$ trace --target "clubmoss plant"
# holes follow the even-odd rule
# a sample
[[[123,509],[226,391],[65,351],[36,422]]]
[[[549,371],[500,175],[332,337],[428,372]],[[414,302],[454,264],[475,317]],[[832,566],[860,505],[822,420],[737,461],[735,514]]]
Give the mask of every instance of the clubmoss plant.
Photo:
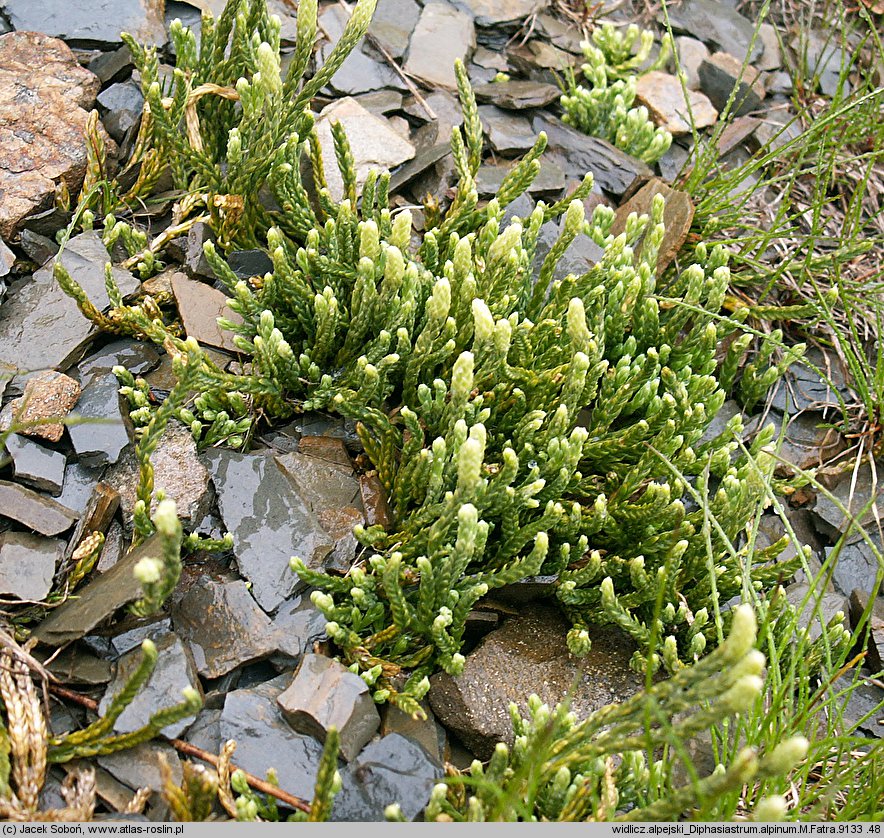
[[[459,178],[454,200],[413,246],[411,213],[389,207],[389,175],[371,173],[360,196],[346,134],[337,126],[332,135],[346,197],[336,203],[327,192],[316,133],[289,134],[260,175],[282,208],[273,219],[256,205],[237,216],[212,215],[219,241],[205,245],[206,256],[242,322],[221,319],[242,355],[239,375],[222,370],[192,341],[179,338],[152,298],[125,306],[109,277],[110,311],[98,313],[59,263],[57,279],[99,325],[161,344],[174,357],[180,384],[150,419],[134,379],[125,390],[147,422],[140,443],[142,520],[151,501],[149,454],[168,417],[184,418],[198,435],[224,405],[226,415],[280,419],[318,408],[355,420],[365,453],[385,492],[391,512],[389,525],[355,529],[368,555],[343,578],[308,569],[296,557],[292,569],[318,589],[314,596],[343,659],[375,688],[375,695],[416,713],[432,670],[461,671],[464,623],[471,606],[488,591],[540,573],[558,576],[557,596],[575,625],[567,641],[576,654],[589,650],[588,623],[617,622],[639,642],[635,665],[677,669],[700,656],[717,635],[707,607],[742,593],[746,585],[764,587],[789,568],[771,564],[773,553],[736,554],[728,550],[764,492],[757,474],[773,467],[762,432],[748,457],[737,454],[738,419],[714,440],[702,436],[723,401],[716,350],[741,324],[719,315],[729,281],[725,249],[696,246],[694,263],[666,281],[665,297],[657,290],[656,259],[663,235],[661,198],[648,216],[631,216],[622,235],[612,236],[613,212],[603,207],[585,220],[582,199],[593,186],[590,175],[569,199],[535,208],[526,218],[505,219],[505,208],[528,189],[538,173],[546,136],[508,173],[494,199],[480,207],[475,179],[481,161],[482,133],[476,102],[461,64],[456,69],[465,125],[452,133],[451,147]],[[185,158],[180,184],[229,182],[241,148],[251,148],[267,128],[254,122],[217,132],[206,117],[201,130],[214,137],[215,163],[225,173],[201,174],[208,142]],[[271,21],[232,55],[255,55],[251,81],[235,84],[244,109],[266,107],[286,84],[274,74],[275,26]],[[274,271],[254,281],[239,280],[223,259],[225,246],[267,238]],[[557,263],[579,235],[589,235],[606,251],[584,274],[555,278]],[[690,511],[684,500],[690,478],[704,483],[718,528],[711,533],[703,510]],[[541,225],[562,216],[560,237],[539,265],[535,257]],[[212,401],[202,417],[183,414],[184,396],[193,391]],[[158,130],[173,155],[186,133]],[[220,167],[222,133],[233,145],[233,159]],[[302,156],[310,160],[315,191],[302,180]],[[177,32],[185,67],[192,36]],[[171,565],[151,584],[170,589]],[[121,230],[120,222],[108,217],[104,229]],[[736,365],[728,354],[721,370]]]
[[[644,106],[634,107],[638,75],[664,65],[671,51],[669,38],[664,38],[658,57],[646,70],[641,67],[647,63],[654,41],[653,33],[631,25],[624,33],[608,23],[593,30],[592,40],[580,43],[586,60],[580,70],[588,86],[580,84],[571,68],[565,74],[566,93],[561,98],[565,122],[585,133],[605,139],[624,151],[648,163],[655,163],[670,147],[673,137],[664,128],[655,128]]]

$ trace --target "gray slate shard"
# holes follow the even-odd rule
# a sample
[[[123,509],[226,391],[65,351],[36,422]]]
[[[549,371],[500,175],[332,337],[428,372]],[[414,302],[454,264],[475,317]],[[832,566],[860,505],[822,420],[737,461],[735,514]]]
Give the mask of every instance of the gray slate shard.
[[[123,141],[129,131],[139,124],[142,112],[144,101],[140,86],[131,81],[127,81],[113,84],[98,95],[97,101],[102,110],[102,121],[111,137],[119,143]]]
[[[78,517],[76,513],[52,499],[12,482],[0,481],[0,516],[14,520],[37,532],[47,536],[57,535],[68,529]]]
[[[174,782],[180,785],[182,778],[182,765],[177,753],[171,745],[159,742],[148,742],[107,755],[98,756],[95,761],[120,782],[134,790],[146,787],[156,790],[163,788],[163,774],[161,768],[161,756],[171,770]]]
[[[319,567],[334,545],[320,525],[316,516],[277,465],[270,451],[246,454],[217,449],[206,454],[207,463],[217,493],[220,512],[234,540],[234,552],[242,575],[252,583],[252,591],[259,605],[267,611],[273,611],[294,592],[299,583],[298,577],[290,570],[289,560],[298,555],[309,567]]]
[[[455,59],[466,61],[476,45],[475,27],[471,16],[444,2],[431,2],[424,5],[419,21],[412,35],[404,68],[405,72],[417,78],[430,87],[441,87],[454,90],[457,84],[454,69]]]
[[[14,473],[17,480],[39,490],[58,496],[64,484],[66,458],[64,454],[39,444],[33,440],[17,434],[9,434],[5,441],[5,448],[12,460]]]
[[[80,418],[85,421],[69,425],[68,430],[71,441],[81,463],[91,467],[96,467],[116,463],[131,442],[130,427],[128,411],[124,410],[119,393],[120,383],[112,373],[95,376],[83,390],[71,416]]]
[[[62,492],[56,499],[61,504],[79,515],[85,511],[95,488],[102,478],[103,470],[99,468],[90,468],[82,465],[76,461],[70,461],[66,467]]]
[[[106,572],[94,578],[78,590],[78,597],[69,599],[57,608],[35,629],[33,636],[43,644],[60,646],[83,637],[93,631],[96,627],[120,608],[141,596],[141,588],[134,575],[134,567],[142,558],[158,555],[158,536],[152,535]]]
[[[429,756],[421,746],[399,734],[393,733],[371,743],[364,748],[357,758],[341,771],[342,789],[334,800],[331,821],[384,821],[384,808],[393,803],[398,803],[407,820],[414,820],[421,813],[428,802],[433,787],[444,774],[442,767]]]
[[[621,151],[606,141],[580,133],[554,117],[542,113],[533,119],[534,130],[547,132],[549,155],[562,167],[567,177],[580,180],[589,172],[593,173],[595,184],[619,199],[631,187],[637,178],[648,179],[652,176],[652,171],[646,164]]]
[[[518,110],[538,108],[544,107],[558,100],[561,95],[561,90],[554,85],[530,81],[518,80],[514,81],[491,82],[476,87],[475,93],[477,101],[496,105],[501,108],[511,110]]]
[[[520,20],[538,11],[547,4],[541,0],[460,0],[459,4],[467,8],[474,16],[478,25],[485,27],[492,27],[498,24]]]
[[[412,33],[420,16],[421,6],[414,0],[379,0],[367,34],[394,58],[399,59],[405,54]]]
[[[289,676],[285,675],[249,689],[236,690],[227,694],[219,723],[219,730],[222,742],[233,739],[238,742],[234,764],[247,772],[263,778],[271,767],[276,770],[279,786],[295,796],[309,800],[313,795],[317,771],[322,753],[322,745],[311,736],[295,732],[287,722],[276,702]]]
[[[54,279],[51,262],[38,270],[30,281],[4,302],[0,326],[0,360],[25,370],[64,369],[77,359],[93,333],[93,326],[82,314],[74,301],[66,295]],[[60,261],[100,311],[109,305],[104,280],[104,269],[109,257],[99,235],[90,231],[69,240]],[[113,275],[124,297],[133,294],[141,284],[130,272],[114,268]],[[46,335],[52,335],[52,340],[47,340]]]
[[[876,505],[879,509],[884,499],[884,488],[878,482],[868,463],[862,465],[855,475],[851,472],[844,474],[838,484],[830,492],[851,515],[847,517],[839,506],[822,493],[818,493],[814,511],[826,524],[840,532],[846,532],[852,517],[858,517],[857,525],[867,528],[873,526],[876,516]],[[860,536],[854,527],[848,540],[857,540]],[[855,585],[847,589],[844,593],[848,593]]]
[[[74,2],[67,0],[3,0],[2,9],[14,29],[21,31],[38,31],[83,46],[104,47],[121,43],[120,32],[125,31],[131,34],[137,42],[163,46],[167,40],[163,12],[164,0],[78,0]]]
[[[364,680],[337,661],[321,655],[307,654],[302,659],[291,684],[276,700],[294,730],[311,735],[323,743],[330,727],[336,727],[340,738],[340,755],[347,761],[353,760],[375,733],[380,723],[380,717]]]
[[[878,561],[872,548],[863,538],[842,546],[832,573],[832,577],[835,588],[845,596],[855,589],[860,590],[867,594],[876,596],[880,591],[877,586]],[[877,532],[873,532],[870,537],[877,550],[882,551],[881,539]],[[826,548],[826,554],[828,555],[836,548]]]
[[[200,675],[207,678],[218,678],[241,665],[266,657],[274,650],[271,635],[271,619],[258,607],[243,581],[217,582],[203,575],[190,587],[185,595],[172,606],[172,615],[176,632],[188,643]]]
[[[155,368],[161,359],[157,349],[151,344],[124,338],[113,341],[87,355],[78,365],[81,383],[86,385],[95,375],[111,372],[114,366],[123,366],[136,377],[141,376]]]
[[[553,281],[562,280],[570,273],[581,277],[603,258],[605,251],[588,236],[582,233],[573,240],[557,263],[552,276]],[[547,222],[542,225],[538,239],[533,269],[536,277],[538,276],[544,260],[560,236],[564,220]]]
[[[686,33],[719,49],[728,52],[742,60],[749,50],[755,28],[752,22],[726,3],[715,0],[686,0],[678,5],[667,6],[667,13],[673,29],[677,32]],[[752,63],[761,56],[764,47],[763,40],[757,37],[748,58]],[[662,12],[657,19],[664,23]]]
[[[46,538],[28,533],[8,531],[0,534],[0,595],[11,595],[23,600],[40,601],[50,592],[57,565],[63,554],[64,544],[61,540]]]
[[[157,711],[171,708],[183,701],[182,690],[189,687],[201,692],[199,680],[194,665],[185,646],[175,634],[167,632],[154,638],[158,654],[156,666],[149,679],[114,723],[113,730],[118,733],[128,733],[143,727]],[[113,699],[123,688],[142,661],[143,655],[141,649],[135,649],[123,655],[117,663],[115,675],[108,687],[99,705],[99,713],[105,714]],[[179,737],[194,720],[195,716],[189,716],[163,728],[164,734],[170,737]]]
[[[333,76],[329,84],[336,93],[346,96],[388,88],[404,91],[408,89],[399,76],[375,50],[373,58],[371,47],[366,44],[360,44],[353,50]],[[319,17],[320,25],[331,41],[321,47],[318,53],[317,62],[319,66],[325,62],[342,35],[348,19],[348,13],[337,5],[326,6]]]
[[[529,120],[524,117],[510,113],[494,105],[483,105],[478,108],[483,127],[490,142],[495,151],[501,154],[509,154],[525,152],[533,146],[536,137]]]
[[[566,185],[565,174],[556,161],[543,157],[540,162],[540,171],[535,179],[528,188],[527,192],[530,196],[540,199],[554,200],[559,198]],[[484,165],[480,167],[476,177],[476,188],[481,198],[490,198],[496,195],[506,177],[512,169],[512,165]]]
[[[839,612],[846,616],[849,611],[849,605],[847,597],[843,594],[833,593],[825,593],[821,595],[815,592],[809,594],[810,590],[809,584],[793,584],[786,589],[787,598],[791,605],[798,611],[797,626],[803,631],[807,631],[807,635],[810,640],[814,640],[820,637],[824,629]],[[849,624],[846,618],[844,622],[845,628],[849,628]]]
[[[131,72],[133,65],[131,54],[127,46],[123,46],[115,50],[101,53],[91,60],[88,65],[88,69],[96,75],[103,85],[119,81]]]

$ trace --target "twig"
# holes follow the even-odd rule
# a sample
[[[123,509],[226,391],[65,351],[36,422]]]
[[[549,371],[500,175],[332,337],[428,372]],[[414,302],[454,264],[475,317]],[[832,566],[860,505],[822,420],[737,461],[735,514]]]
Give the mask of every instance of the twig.
[[[418,103],[424,110],[430,119],[436,120],[437,116],[427,103],[413,82],[398,65],[389,53],[377,40],[369,31],[365,37],[381,54],[403,81]],[[352,14],[349,7],[345,0],[338,0],[339,4],[349,17]]]
[[[302,799],[288,793],[259,778],[231,765],[231,770],[240,770],[249,785],[259,791],[275,798],[286,805],[306,813],[310,813],[310,805]],[[167,740],[178,752],[194,757],[217,767],[219,762],[219,757],[192,744],[179,739],[160,737]],[[70,700],[89,710],[97,711],[99,705],[96,701],[72,690],[53,684],[49,689],[56,696]]]

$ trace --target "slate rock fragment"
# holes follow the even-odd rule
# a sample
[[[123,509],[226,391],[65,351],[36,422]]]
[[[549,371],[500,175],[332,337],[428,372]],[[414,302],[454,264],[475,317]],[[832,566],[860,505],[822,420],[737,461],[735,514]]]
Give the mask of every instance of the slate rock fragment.
[[[259,607],[242,581],[217,581],[202,575],[172,607],[172,617],[176,633],[189,645],[199,674],[206,678],[218,678],[242,665],[268,656],[274,649],[271,639],[271,620]]]
[[[0,481],[0,515],[16,521],[37,532],[47,536],[57,535],[68,529],[78,517],[76,513],[52,499],[12,482]]]
[[[265,777],[269,768],[275,768],[280,787],[300,798],[308,800],[312,798],[317,770],[322,753],[322,745],[311,736],[294,731],[275,702],[289,676],[280,677],[248,689],[238,689],[227,694],[219,722],[219,730],[222,742],[233,738],[238,744],[235,757],[235,764],[245,771],[259,777]]]
[[[210,493],[207,468],[198,456],[196,441],[188,428],[176,421],[171,420],[151,457],[154,474],[154,490],[162,490],[166,497],[175,501],[178,516],[185,520],[195,522],[201,520],[208,510]],[[134,453],[131,449],[124,455],[116,466],[108,471],[106,481],[120,493],[124,519],[127,525],[131,527],[139,479],[139,467]],[[156,510],[156,499],[153,500],[152,511]]]
[[[47,264],[3,303],[3,316],[0,320],[0,361],[24,370],[65,369],[78,359],[94,332],[94,327],[82,314],[74,301],[66,295],[54,278],[52,264]],[[98,233],[90,231],[70,239],[61,258],[61,262],[97,308],[102,311],[109,305],[104,278],[104,269],[109,256]],[[124,297],[135,292],[141,283],[127,271],[113,267],[113,276]],[[51,333],[53,340],[45,339]]]
[[[353,760],[378,729],[380,718],[366,682],[336,660],[320,655],[308,654],[303,657],[291,683],[276,699],[286,718],[295,730],[311,735],[324,743],[329,727],[336,727],[340,738],[340,754],[347,761]]]
[[[439,87],[456,90],[456,77],[454,71],[455,60],[466,61],[476,45],[475,27],[472,18],[467,14],[444,2],[429,2],[424,6],[419,20],[412,35],[404,68],[405,72],[431,87]]]
[[[428,802],[433,787],[443,774],[442,766],[432,759],[420,745],[397,733],[392,733],[367,745],[353,761],[341,771],[342,789],[334,800],[331,821],[384,821],[384,808],[393,803],[398,803],[404,816],[409,820],[416,819]]]
[[[518,110],[542,108],[558,100],[561,95],[561,90],[555,85],[523,80],[509,80],[511,81],[492,82],[478,86],[474,91],[478,102],[493,104],[503,109]]]
[[[234,538],[234,552],[242,575],[252,583],[252,591],[259,604],[267,611],[272,611],[294,592],[300,581],[289,565],[290,558],[297,555],[310,567],[319,567],[333,547],[315,515],[278,466],[270,451],[247,454],[213,448],[205,457],[217,493],[219,506],[225,525]]]
[[[64,453],[50,449],[26,437],[16,434],[9,434],[4,441],[5,449],[12,461],[13,471],[17,481],[57,496],[62,490],[65,474],[66,458]]]
[[[752,22],[742,15],[727,3],[716,0],[684,0],[684,2],[667,8],[667,13],[673,29],[677,32],[683,32],[742,59],[749,51],[749,62],[753,62],[761,55],[763,48],[763,41],[757,37],[750,51],[755,28]],[[665,24],[662,12],[657,19]]]
[[[587,172],[592,172],[597,186],[618,198],[630,188],[637,178],[651,178],[652,172],[646,164],[626,154],[604,140],[580,133],[553,116],[541,113],[532,120],[535,132],[545,131],[548,139],[548,152],[544,157],[558,163],[568,177],[580,181]]]
[[[47,596],[51,589],[56,568],[61,559],[64,545],[63,541],[22,532],[7,531],[0,534],[0,595],[11,595],[23,600],[41,601]]]
[[[352,98],[348,97],[334,102],[322,110],[316,124],[317,135],[323,152],[323,164],[328,188],[334,200],[341,200],[343,196],[343,182],[335,157],[331,126],[332,122],[340,122],[348,137],[356,171],[357,193],[361,188],[371,169],[389,170],[414,157],[415,149],[411,143],[402,137],[392,128],[387,120],[376,116],[368,111]]]
[[[743,67],[739,59],[725,52],[720,52],[712,55],[701,63],[699,70],[701,89],[719,111],[723,111],[736,86],[737,90],[729,112],[735,117],[758,111],[766,94],[757,70],[750,66]]]
[[[119,392],[120,383],[112,373],[95,376],[83,390],[72,414],[80,420],[68,428],[70,439],[81,463],[93,467],[116,463],[132,440],[128,411],[123,405]]]
[[[85,636],[94,630],[98,625],[125,605],[137,599],[141,594],[141,587],[134,575],[134,567],[142,558],[158,556],[159,550],[157,535],[152,535],[105,573],[95,577],[79,588],[77,597],[69,599],[52,611],[48,617],[34,630],[33,635],[43,644],[60,646]]]

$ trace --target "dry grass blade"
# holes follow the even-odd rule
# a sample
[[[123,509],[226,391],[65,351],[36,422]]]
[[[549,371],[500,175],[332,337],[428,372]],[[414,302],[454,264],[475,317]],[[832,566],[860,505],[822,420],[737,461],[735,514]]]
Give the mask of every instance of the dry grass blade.
[[[26,664],[17,656],[4,649],[0,656],[0,692],[6,712],[7,728],[11,758],[12,777],[21,809],[28,813],[35,813],[39,804],[39,796],[46,774],[48,732],[40,700]]]

